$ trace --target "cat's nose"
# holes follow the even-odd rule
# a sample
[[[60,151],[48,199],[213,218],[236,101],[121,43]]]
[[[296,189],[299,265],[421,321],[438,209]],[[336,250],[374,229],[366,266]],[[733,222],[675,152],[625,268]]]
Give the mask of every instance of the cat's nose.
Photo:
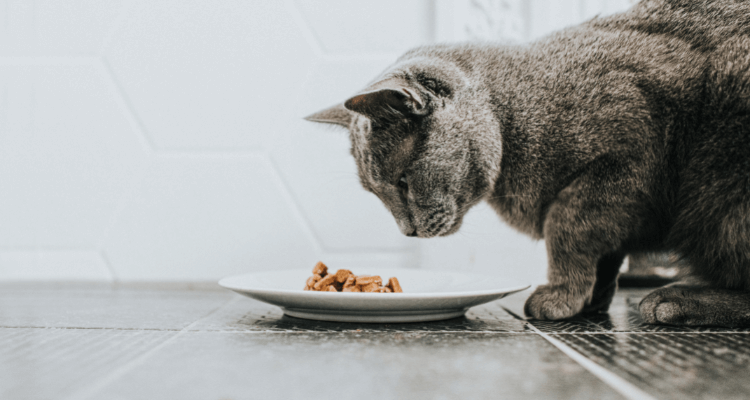
[[[410,237],[414,237],[417,236],[416,228],[408,219],[402,218],[396,220],[398,226],[401,232],[405,235]]]

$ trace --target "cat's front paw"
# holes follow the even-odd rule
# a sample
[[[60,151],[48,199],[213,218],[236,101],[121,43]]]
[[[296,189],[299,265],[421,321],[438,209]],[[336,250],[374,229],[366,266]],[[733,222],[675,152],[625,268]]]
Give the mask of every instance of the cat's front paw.
[[[649,324],[686,325],[711,325],[710,320],[710,315],[719,313],[710,313],[707,307],[702,307],[699,302],[691,298],[691,290],[678,287],[664,287],[654,291],[645,297],[639,304],[639,310],[644,321]]]
[[[586,302],[586,298],[580,295],[576,295],[566,288],[561,286],[541,285],[530,295],[525,304],[524,311],[527,317],[544,320],[558,320],[572,317],[580,313],[583,309]]]

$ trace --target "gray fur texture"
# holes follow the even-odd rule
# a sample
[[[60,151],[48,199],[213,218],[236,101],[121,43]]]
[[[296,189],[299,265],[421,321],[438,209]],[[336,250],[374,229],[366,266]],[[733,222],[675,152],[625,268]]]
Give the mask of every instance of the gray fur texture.
[[[750,324],[750,18],[750,1],[650,0],[639,3],[627,12],[593,20],[551,35],[532,44],[514,47],[485,44],[433,45],[410,50],[365,89],[342,104],[312,115],[307,119],[348,127],[362,186],[379,197],[394,216],[403,234],[426,238],[456,233],[469,207],[486,200],[504,221],[523,233],[545,241],[549,259],[548,284],[538,287],[526,302],[525,313],[532,318],[558,320],[586,312],[606,311],[616,288],[617,271],[628,252],[670,250],[683,257],[692,272],[692,281],[659,289],[644,299],[639,308],[647,322],[669,324],[743,326]]]

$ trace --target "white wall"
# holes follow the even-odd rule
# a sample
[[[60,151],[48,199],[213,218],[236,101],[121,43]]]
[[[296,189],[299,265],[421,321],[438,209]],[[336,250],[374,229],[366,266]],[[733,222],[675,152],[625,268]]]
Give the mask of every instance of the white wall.
[[[536,282],[544,279],[544,247],[509,230],[483,206],[471,212],[462,231],[456,237],[426,241],[403,237],[378,199],[360,189],[344,132],[304,122],[301,117],[347,98],[410,47],[438,40],[463,39],[465,21],[479,22],[483,5],[513,18],[514,27],[487,32],[523,41],[602,11],[611,12],[628,1],[457,1],[451,6],[440,0],[319,1],[168,1],[0,0],[0,280],[212,280],[226,275],[260,270],[305,267],[321,259],[334,266],[361,267],[383,265],[487,271]],[[444,14],[449,7],[458,7],[463,13]]]

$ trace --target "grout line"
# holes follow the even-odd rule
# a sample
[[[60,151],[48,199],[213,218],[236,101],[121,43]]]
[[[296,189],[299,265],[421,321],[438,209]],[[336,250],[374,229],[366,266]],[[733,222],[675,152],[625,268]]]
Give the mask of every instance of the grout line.
[[[109,259],[105,251],[101,250],[103,246],[100,244],[98,253],[104,262],[107,270],[111,277],[111,281],[114,283],[118,283],[119,279],[113,265]],[[106,233],[105,236],[106,238]]]
[[[47,330],[90,330],[113,331],[133,331],[156,332],[180,332],[180,329],[162,328],[133,328],[111,327],[79,327],[75,326],[69,327],[61,326],[63,327],[47,326],[0,326],[0,330],[5,329],[24,329]]]
[[[628,399],[633,400],[656,400],[655,398],[619,376],[591,360],[562,342],[541,331],[530,323],[529,327],[569,357],[575,361],[610,387]]]
[[[311,49],[318,57],[325,53],[321,40],[319,39],[309,23],[293,0],[287,0],[283,2],[287,12],[291,16],[298,28],[300,30]]]
[[[684,332],[648,331],[581,331],[577,332],[545,332],[545,334],[552,335],[607,335],[605,334],[614,335],[626,334],[631,335],[691,335],[714,334],[749,334],[750,331],[700,331]]]
[[[143,154],[143,159],[139,164],[132,187],[120,197],[97,244],[98,250],[105,261],[115,282],[120,281],[113,264],[106,253],[106,245],[112,231],[120,218],[142,187],[149,171],[154,167],[156,150],[155,144],[147,133],[145,125],[138,117],[128,98],[105,58],[97,57],[93,65],[117,106],[121,115],[125,118]]]
[[[228,149],[214,148],[198,148],[194,149],[186,148],[166,148],[164,149],[159,149],[157,152],[159,156],[184,156],[191,157],[196,156],[217,157],[256,157],[264,155],[264,151],[259,148],[236,149],[226,148]]]
[[[92,252],[96,252],[96,247],[74,246],[66,246],[30,245],[14,245],[8,246],[0,245],[0,251],[28,252],[32,252],[41,250],[44,251],[71,251]]]
[[[509,309],[501,305],[500,308],[502,309],[516,319],[524,322],[528,322],[527,320],[516,314],[516,313]]]
[[[298,223],[318,254],[325,252],[325,248],[321,239],[315,230],[312,223],[308,218],[301,205],[292,191],[285,177],[272,158],[268,156],[263,158],[273,175],[274,181],[288,207],[291,209]]]
[[[359,246],[341,249],[327,247],[304,210],[301,203],[291,189],[291,186],[271,155],[267,155],[264,159],[274,176],[277,186],[288,205],[299,222],[308,238],[312,243],[317,253],[322,254],[339,255],[343,256],[348,255],[370,256],[375,255],[394,255],[410,253],[413,250],[409,247],[398,248],[376,247],[361,247]]]
[[[122,114],[128,121],[132,129],[136,135],[144,151],[148,153],[154,153],[158,150],[156,144],[146,128],[145,124],[139,117],[131,101],[116,76],[113,69],[104,57],[97,57],[93,64],[109,89]]]
[[[94,65],[97,61],[97,57],[91,56],[0,56],[0,66],[89,66]]]
[[[291,333],[302,334],[387,334],[417,334],[421,335],[434,334],[461,334],[481,334],[486,335],[490,334],[495,335],[499,334],[504,335],[531,335],[535,332],[509,331],[477,331],[455,330],[434,330],[430,331],[404,330],[403,331],[397,330],[370,330],[362,329],[360,332],[354,329],[344,330],[312,330],[290,329],[286,330],[278,329],[276,330],[209,330],[191,331],[191,333],[233,334],[287,334]]]
[[[322,55],[321,61],[330,62],[376,61],[376,62],[389,60],[391,64],[395,63],[398,58],[402,56],[403,53],[391,52],[380,52],[376,53],[349,54],[345,53],[331,53]]]
[[[158,345],[147,351],[140,356],[123,365],[93,385],[83,390],[81,390],[66,398],[66,400],[90,399],[104,388],[115,381],[140,364],[187,332],[193,327],[217,312],[225,306],[237,300],[234,297],[210,312],[203,317],[198,319],[170,337]]]
[[[577,335],[584,334],[588,335],[605,334],[666,334],[670,335],[699,334],[715,333],[726,334],[749,334],[750,331],[700,331],[694,330],[692,331],[616,331],[577,331],[573,332],[569,331],[563,331],[545,332],[546,334],[563,335]],[[509,309],[503,306],[500,306],[503,310],[518,320],[528,323],[529,325],[538,330],[538,328],[532,325],[530,321],[518,315]],[[594,322],[589,322],[593,325],[597,325]]]
[[[384,247],[368,247],[354,246],[356,247],[339,248],[341,249],[334,248],[330,249],[326,248],[322,249],[326,254],[343,256],[354,255],[368,257],[383,255],[399,255],[409,253],[414,249],[407,247],[398,248]]]
[[[92,330],[166,332],[180,332],[182,330],[166,328],[133,328],[111,327],[64,327],[36,326],[0,326],[0,330],[7,329],[64,330]],[[265,330],[225,330],[206,329],[202,330],[194,330],[188,331],[194,333],[223,333],[227,334],[238,333],[260,333],[264,334],[281,333],[357,333],[356,329],[338,330],[273,329]],[[487,334],[537,334],[536,331],[513,331],[463,330],[368,330],[366,327],[361,333],[408,333],[421,334],[444,333]],[[652,335],[699,335],[711,334],[730,335],[745,335],[750,334],[750,332],[558,332],[554,333],[544,333],[548,335],[587,335],[610,334],[619,335],[623,334]],[[221,307],[227,306],[227,303]]]
[[[306,72],[302,81],[300,84],[300,90],[293,97],[292,105],[290,108],[298,118],[303,118],[310,110],[303,110],[304,91],[308,86],[314,75],[320,66],[321,64],[321,57],[317,55],[311,66]],[[270,157],[274,153],[276,149],[281,148],[283,144],[279,138],[279,133],[275,133],[270,139],[265,142],[264,148]]]

